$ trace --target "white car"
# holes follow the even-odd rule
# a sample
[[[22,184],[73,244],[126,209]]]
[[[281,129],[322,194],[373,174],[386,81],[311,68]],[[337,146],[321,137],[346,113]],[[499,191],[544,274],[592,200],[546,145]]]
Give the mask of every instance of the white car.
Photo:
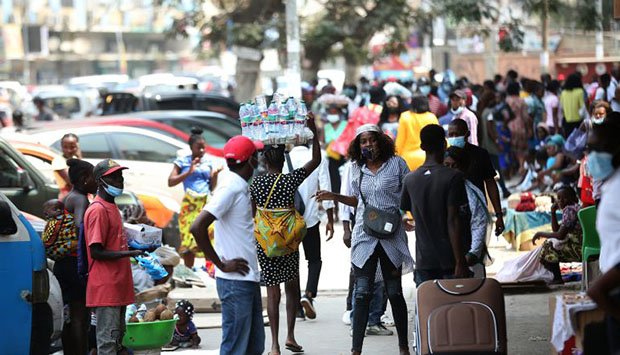
[[[32,135],[37,141],[60,151],[60,139],[67,133],[72,133],[78,136],[83,158],[95,165],[103,159],[110,158],[129,168],[123,174],[125,181],[125,187],[129,190],[139,191],[147,188],[152,191],[169,191],[177,202],[181,202],[184,194],[182,183],[172,188],[167,186],[168,177],[172,169],[174,160],[178,157],[190,154],[189,145],[173,138],[154,132],[145,129],[121,126],[87,126],[89,127],[67,128],[44,131],[38,131]],[[214,167],[224,166],[225,162],[222,158],[206,154],[212,160]]]

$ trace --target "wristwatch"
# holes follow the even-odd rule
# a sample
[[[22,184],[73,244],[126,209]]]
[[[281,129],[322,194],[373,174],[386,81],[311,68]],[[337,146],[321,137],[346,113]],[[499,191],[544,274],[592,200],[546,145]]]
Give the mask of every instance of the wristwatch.
[[[496,214],[495,212],[495,217],[498,218],[503,217],[503,212],[497,212]]]

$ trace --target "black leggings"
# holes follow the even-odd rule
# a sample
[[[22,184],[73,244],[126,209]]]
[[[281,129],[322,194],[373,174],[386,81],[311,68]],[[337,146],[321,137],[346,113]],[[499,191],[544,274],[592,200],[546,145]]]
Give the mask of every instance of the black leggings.
[[[362,351],[363,342],[368,321],[370,300],[373,294],[373,288],[378,263],[380,262],[386,291],[392,308],[393,317],[398,335],[399,345],[402,348],[408,348],[407,330],[408,326],[407,322],[408,318],[407,308],[403,294],[401,281],[402,269],[395,267],[385,252],[380,243],[378,243],[374,252],[366,262],[362,268],[353,265],[355,280],[355,309],[353,317],[353,330],[352,351]]]
[[[314,299],[317,295],[317,289],[322,265],[321,254],[320,232],[319,229],[320,223],[317,223],[315,226],[308,228],[306,236],[303,240],[303,245],[305,257],[308,263],[308,277],[305,291],[307,295]]]

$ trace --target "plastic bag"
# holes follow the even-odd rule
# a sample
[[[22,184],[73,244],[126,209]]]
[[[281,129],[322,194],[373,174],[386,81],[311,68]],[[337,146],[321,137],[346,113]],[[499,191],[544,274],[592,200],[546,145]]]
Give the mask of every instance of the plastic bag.
[[[544,281],[549,284],[553,279],[553,273],[545,268],[540,261],[540,254],[542,251],[542,247],[538,247],[512,260],[506,262],[502,268],[498,272],[494,278],[501,283],[521,282]]]
[[[144,268],[152,279],[156,281],[164,278],[168,276],[168,273],[159,261],[154,253],[148,253],[147,251],[146,256],[136,256],[135,258],[138,262],[138,264]]]
[[[583,156],[586,147],[588,134],[580,129],[578,128],[573,130],[568,137],[564,145],[564,150],[567,154],[576,159],[581,159]]]
[[[180,263],[180,256],[175,249],[167,245],[165,245],[155,249],[154,253],[162,265],[172,266],[174,267]]]
[[[127,238],[129,246],[134,249],[146,250],[156,248],[161,246],[162,235],[162,231],[161,229],[144,224],[134,224],[124,223],[124,232]]]

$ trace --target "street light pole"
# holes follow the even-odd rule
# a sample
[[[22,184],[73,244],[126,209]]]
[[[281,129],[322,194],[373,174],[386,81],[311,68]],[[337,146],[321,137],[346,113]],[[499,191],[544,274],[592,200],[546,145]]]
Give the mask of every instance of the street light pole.
[[[287,64],[286,75],[288,87],[288,94],[296,98],[301,98],[301,75],[300,71],[301,67],[300,62],[300,36],[299,21],[297,11],[297,0],[286,0],[286,22],[287,44]]]
[[[602,0],[595,0],[596,11],[600,21],[597,21],[597,30],[595,36],[596,45],[595,50],[595,56],[597,61],[603,60],[604,54],[604,43],[602,17]]]

